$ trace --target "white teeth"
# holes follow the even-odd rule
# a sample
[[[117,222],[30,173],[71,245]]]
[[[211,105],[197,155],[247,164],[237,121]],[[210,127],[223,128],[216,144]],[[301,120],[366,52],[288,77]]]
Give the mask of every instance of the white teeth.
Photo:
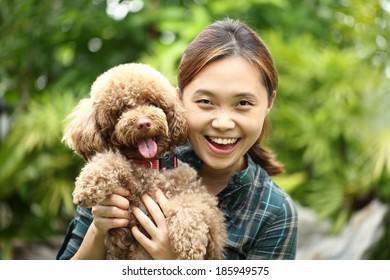
[[[211,141],[212,141],[218,144],[222,144],[224,145],[229,144],[233,144],[237,142],[238,138],[224,138],[210,137]]]

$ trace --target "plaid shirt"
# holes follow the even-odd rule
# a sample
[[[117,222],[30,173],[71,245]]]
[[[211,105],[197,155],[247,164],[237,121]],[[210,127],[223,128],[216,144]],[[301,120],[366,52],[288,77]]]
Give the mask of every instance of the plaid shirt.
[[[225,189],[218,194],[219,208],[224,212],[227,224],[228,234],[228,240],[226,248],[226,259],[234,260],[245,259],[295,259],[297,243],[298,219],[296,208],[291,198],[275,184],[266,172],[247,155],[247,168],[233,175]],[[77,252],[92,220],[91,210],[77,207],[77,215],[71,222],[63,244],[56,259],[69,259]],[[196,155],[190,145],[185,145],[176,149],[179,159],[188,163],[198,171],[203,163]]]

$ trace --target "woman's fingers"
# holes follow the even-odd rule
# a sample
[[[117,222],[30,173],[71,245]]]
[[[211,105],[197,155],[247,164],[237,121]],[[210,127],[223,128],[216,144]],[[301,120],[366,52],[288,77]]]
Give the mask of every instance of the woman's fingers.
[[[149,252],[152,250],[154,242],[146,236],[141,232],[137,226],[133,226],[135,227],[132,227],[131,231],[134,237],[141,245],[145,250]]]
[[[168,208],[168,200],[164,194],[160,189],[158,189],[155,194],[156,201],[163,212],[164,216],[167,216]]]
[[[142,210],[137,207],[133,208],[132,213],[139,222],[143,228],[147,231],[151,238],[152,239],[159,239],[162,232],[166,232],[167,226],[165,217],[163,212],[159,206],[149,195],[146,194],[142,196],[142,200],[147,210],[150,214],[152,218],[149,218]],[[159,199],[163,201],[164,198],[160,197]]]
[[[129,219],[109,218],[98,217],[100,218],[95,218],[93,221],[97,229],[104,233],[106,233],[111,229],[115,228],[119,228],[126,227],[129,223]]]
[[[93,207],[92,208],[92,213],[94,217],[114,218],[124,218],[129,219],[130,217],[130,212],[128,208],[126,209],[117,206],[109,205],[105,205],[99,204]]]
[[[129,196],[130,192],[130,191],[123,187],[119,187],[115,189],[113,193],[116,194],[120,195],[124,197],[125,197]]]
[[[158,236],[158,227],[153,221],[153,220],[148,217],[142,210],[137,207],[135,207],[134,209],[133,207],[132,213],[141,225],[151,237],[153,239],[157,234]]]
[[[98,205],[105,206],[113,206],[117,207],[121,209],[127,210],[129,207],[130,206],[129,203],[128,199],[120,195],[114,194],[110,195],[108,195],[105,199],[101,201]]]
[[[126,210],[129,208],[129,202],[127,198],[125,198],[129,195],[129,191],[126,189],[121,187],[116,189],[115,189],[113,194],[109,195],[97,205],[106,206],[113,206]]]
[[[167,211],[168,201],[164,194],[159,189],[155,195],[155,201],[148,195],[143,195],[142,200],[147,210],[152,218],[150,218],[139,208],[135,207],[132,212],[134,216],[139,222],[148,235],[145,235],[139,228],[135,226],[132,228],[132,232],[135,238],[149,253],[154,259],[176,259],[177,255],[172,250],[169,239],[166,217],[163,213]]]
[[[165,224],[165,216],[162,209],[160,208],[159,203],[155,201],[147,194],[146,194],[142,196],[142,200],[145,206],[152,217],[152,218],[158,227]]]
[[[138,208],[134,208],[133,213],[136,218],[140,223],[144,230],[145,229],[149,236],[146,235],[141,232],[138,227],[134,226],[132,229],[132,233],[135,238],[151,256],[155,259],[176,259],[176,254],[172,250],[170,244],[166,225],[165,220],[158,225],[154,224],[154,222],[144,213]],[[161,209],[157,209],[160,211],[160,215],[163,216]]]
[[[127,226],[129,223],[129,219],[131,214],[129,210],[129,200],[125,197],[129,195],[129,191],[123,188],[117,188],[113,194],[109,195],[102,201],[93,207],[92,208],[92,214],[94,218],[94,224],[98,230],[104,233],[113,228],[118,228]]]

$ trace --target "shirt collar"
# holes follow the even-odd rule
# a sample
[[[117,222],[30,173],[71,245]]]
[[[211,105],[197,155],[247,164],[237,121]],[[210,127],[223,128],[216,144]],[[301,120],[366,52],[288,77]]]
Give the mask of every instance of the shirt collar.
[[[176,154],[178,158],[182,161],[187,163],[188,164],[193,168],[198,171],[199,171],[202,165],[202,161],[201,160],[196,154],[194,151],[192,146],[188,140],[187,143],[183,145],[176,148]]]
[[[231,178],[226,188],[219,193],[218,197],[221,209],[223,209],[227,215],[236,212],[240,205],[246,202],[253,185],[256,184],[255,179],[256,170],[260,167],[252,160],[252,158],[246,153],[247,167],[243,170],[234,174]]]

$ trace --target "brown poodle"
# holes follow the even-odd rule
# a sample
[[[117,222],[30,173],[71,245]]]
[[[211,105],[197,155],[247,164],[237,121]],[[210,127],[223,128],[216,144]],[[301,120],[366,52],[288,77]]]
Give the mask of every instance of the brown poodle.
[[[70,121],[65,130],[63,141],[78,154],[84,158],[87,162],[76,181],[76,185],[73,195],[74,202],[83,207],[92,207],[112,193],[116,187],[121,186],[131,191],[128,197],[131,207],[137,206],[147,212],[140,199],[141,195],[147,193],[153,197],[156,189],[160,188],[169,200],[169,210],[167,216],[170,243],[174,252],[179,255],[178,259],[223,259],[223,251],[227,234],[225,228],[223,215],[217,207],[216,198],[209,194],[197,175],[196,171],[187,164],[176,159],[175,147],[185,143],[187,128],[183,113],[184,111],[173,87],[163,75],[150,66],[144,64],[130,63],[117,66],[100,75],[91,87],[90,97],[82,100],[68,117]],[[134,217],[127,228],[111,229],[106,240],[107,259],[151,259],[151,257],[135,239],[132,235],[131,228],[135,224],[140,227]]]

